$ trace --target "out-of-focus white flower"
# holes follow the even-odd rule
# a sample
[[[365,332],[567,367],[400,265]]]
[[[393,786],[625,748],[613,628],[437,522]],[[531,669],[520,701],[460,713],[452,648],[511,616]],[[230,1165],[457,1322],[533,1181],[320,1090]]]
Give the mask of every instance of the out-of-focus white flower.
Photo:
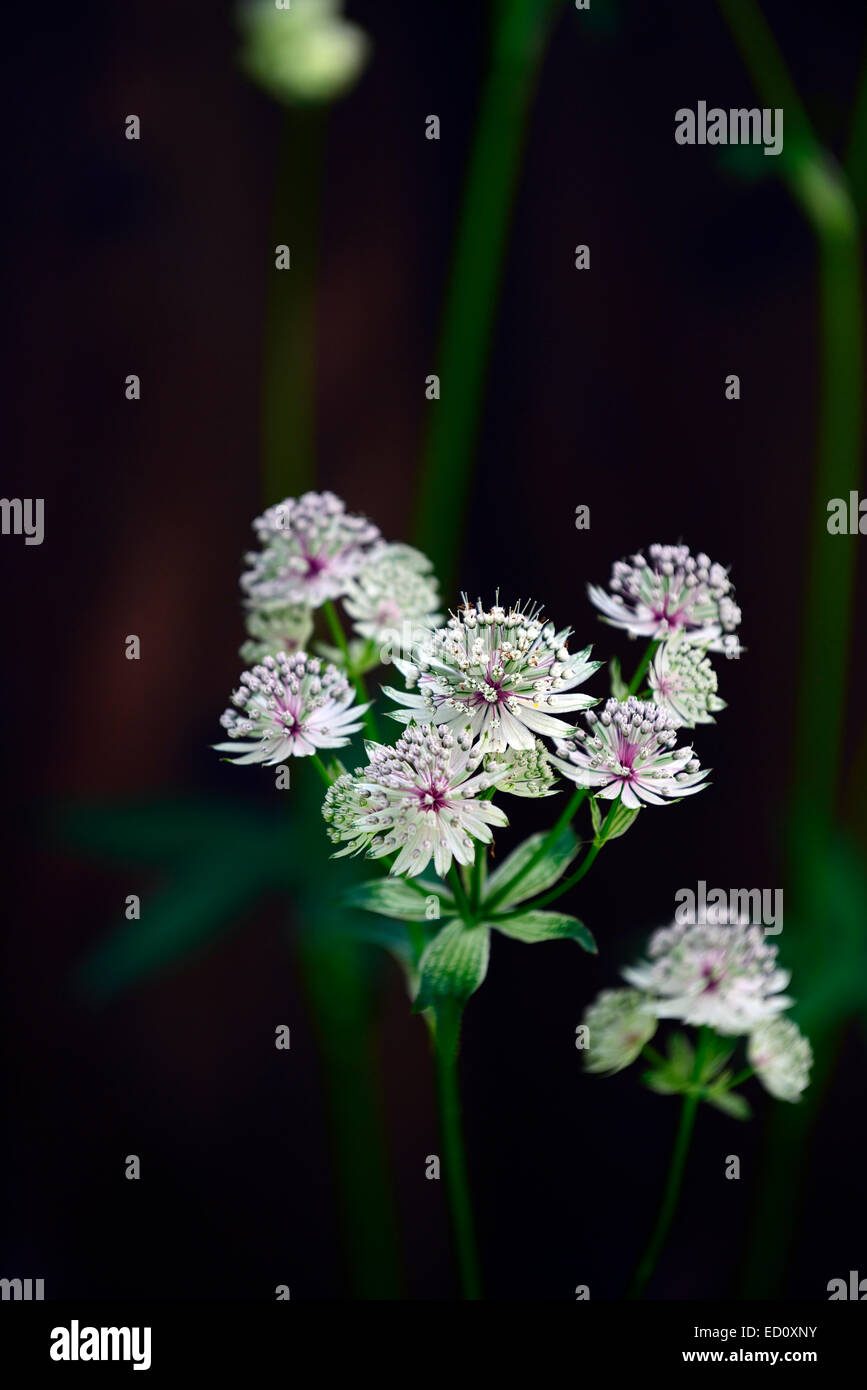
[[[555,715],[588,707],[594,698],[573,692],[601,663],[588,660],[590,647],[575,655],[566,650],[571,629],[557,630],[535,610],[502,609],[498,604],[486,611],[479,600],[476,607],[465,602],[444,628],[426,633],[414,648],[412,662],[394,660],[414,694],[385,688],[385,693],[406,708],[392,716],[402,722],[423,717],[469,736],[482,752],[534,748],[536,734],[563,737],[574,730]]]
[[[649,945],[648,960],[621,972],[628,983],[648,995],[648,1004],[658,1018],[676,1018],[694,1026],[708,1025],[724,1036],[746,1034],[792,1005],[792,999],[780,993],[790,982],[790,973],[777,967],[777,948],[767,943],[763,929],[741,920],[729,922],[725,910],[707,912],[719,919],[702,923],[676,923],[653,934]]]
[[[485,754],[483,758],[484,770],[490,774],[497,774],[499,791],[526,798],[537,798],[552,795],[556,777],[550,761],[549,751],[541,741],[536,738],[533,749],[508,749],[503,752]]]
[[[750,1035],[747,1047],[748,1060],[767,1091],[777,1099],[796,1103],[809,1083],[809,1076],[813,1055],[810,1043],[792,1020],[779,1017],[760,1024]]]
[[[733,634],[741,622],[741,613],[734,600],[734,591],[726,570],[703,553],[693,557],[687,547],[654,544],[649,547],[647,559],[640,551],[628,560],[615,562],[608,590],[592,585],[587,586],[589,597],[607,622],[636,636],[661,639],[681,630],[713,651],[726,651],[724,634]]]
[[[290,104],[318,104],[328,102],[340,96],[354,84],[364,67],[370,51],[370,40],[361,28],[343,17],[339,0],[293,0],[278,7],[274,0],[249,0],[238,7],[238,20],[243,33],[240,61],[248,75],[274,97]]]
[[[344,594],[348,583],[362,568],[370,546],[380,539],[379,529],[365,518],[347,513],[343,502],[331,492],[308,492],[299,498],[290,499],[270,508],[253,523],[262,550],[247,555],[250,568],[240,581],[251,605],[260,609],[291,604],[316,608],[326,601]]]
[[[276,656],[280,651],[289,654],[306,648],[314,626],[310,608],[298,605],[283,605],[265,610],[254,609],[247,612],[245,619],[250,640],[246,641],[240,649],[242,659],[251,664],[261,662],[267,655]]]
[[[342,671],[302,652],[266,657],[262,664],[242,673],[239,688],[231,697],[235,708],[226,710],[219,720],[232,741],[214,746],[217,751],[242,754],[229,760],[239,764],[255,763],[276,764],[289,757],[310,756],[322,748],[335,748],[348,744],[350,736],[362,727],[362,716],[368,707],[354,704],[355,692]]]
[[[469,739],[454,737],[447,728],[411,724],[393,748],[371,742],[367,743],[368,767],[358,770],[351,784],[340,780],[326,796],[324,809],[333,841],[351,841],[351,851],[365,850],[375,858],[397,853],[391,874],[413,876],[421,873],[432,859],[437,873],[445,877],[454,860],[465,865],[474,861],[475,839],[487,844],[492,840],[491,826],[507,826],[507,816],[489,800],[478,799],[478,794],[497,782],[497,774],[475,773],[469,757]]]
[[[557,756],[550,759],[556,768],[578,785],[592,789],[594,795],[607,799],[622,798],[623,805],[630,809],[639,808],[643,802],[656,805],[700,791],[708,770],[701,770],[691,747],[676,747],[675,719],[667,710],[631,696],[626,700],[608,699],[598,717],[592,710],[585,715],[589,730],[575,730],[571,740],[557,743]]]
[[[679,726],[693,727],[698,724],[713,723],[713,714],[726,707],[717,694],[717,675],[704,648],[690,642],[681,630],[671,638],[661,643],[654,655],[648,675],[648,681],[654,702],[670,712]]]
[[[603,990],[585,1012],[584,1021],[589,1030],[589,1047],[585,1050],[584,1067],[589,1072],[611,1074],[623,1069],[635,1061],[657,1030],[657,1019],[640,992],[630,989]]]
[[[438,584],[432,573],[432,562],[418,550],[402,543],[382,543],[370,551],[357,575],[348,581],[343,600],[344,606],[358,633],[378,645],[389,644],[398,650],[405,634],[431,628],[442,622]]]

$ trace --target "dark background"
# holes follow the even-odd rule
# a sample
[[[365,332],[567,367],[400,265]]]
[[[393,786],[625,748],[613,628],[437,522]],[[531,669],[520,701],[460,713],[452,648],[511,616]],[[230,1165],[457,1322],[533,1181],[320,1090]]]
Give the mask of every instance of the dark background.
[[[8,789],[6,1126],[0,1275],[45,1277],[47,1296],[266,1298],[284,1281],[299,1298],[349,1294],[316,1049],[276,895],[259,902],[204,952],[97,1009],[78,1000],[71,982],[79,961],[122,917],[124,896],[159,888],[154,870],[103,864],[76,853],[52,831],[56,806],[83,800],[196,794],[269,806],[270,779],[222,764],[208,748],[239,669],[238,573],[260,498],[260,394],[272,192],[282,112],[238,73],[231,9],[187,1],[15,9],[5,18],[7,354],[3,372],[4,496],[44,496],[47,538],[40,548],[4,536]],[[571,904],[600,940],[598,961],[563,943],[532,951],[497,937],[488,981],[467,1010],[462,1056],[467,1136],[488,1296],[559,1300],[586,1282],[593,1297],[619,1297],[648,1230],[668,1160],[677,1103],[644,1092],[633,1071],[608,1081],[583,1076],[573,1034],[585,1005],[671,916],[679,886],[780,885],[806,531],[817,412],[816,255],[810,232],[778,178],[740,178],[717,152],[676,146],[672,114],[680,105],[760,106],[714,4],[593,4],[593,20],[565,9],[540,75],[508,251],[460,571],[462,588],[541,599],[552,619],[631,667],[640,651],[596,622],[584,584],[606,581],[612,560],[650,542],[682,540],[732,568],[747,652],[719,672],[726,713],[693,741],[715,774],[708,793],[656,814],[606,852]],[[436,368],[437,327],[486,51],[484,6],[380,1],[348,7],[376,45],[367,74],[329,118],[322,212],[315,354],[319,480],[396,539],[406,536],[427,415],[423,378]],[[376,967],[385,1100],[410,1297],[451,1297],[454,1287],[442,1187],[424,1180],[424,1158],[438,1147],[425,1028],[409,1011],[400,974],[383,956]],[[652,1290],[661,1298],[726,1297],[736,1288],[768,1098],[752,1087],[758,1117],[743,1127],[704,1107],[679,1217]],[[865,1033],[849,1030],[814,1140],[787,1292],[821,1298],[828,1280],[867,1265],[863,1198]],[[866,33],[863,4],[767,2],[764,8],[823,141],[841,154]],[[865,762],[855,698],[844,804],[857,809]],[[274,1051],[274,1025],[292,1025],[292,1052]],[[142,375],[142,402],[123,400],[126,373]],[[142,115],[141,143],[122,138],[127,113]],[[142,661],[124,660],[125,634],[142,636]],[[572,268],[576,243],[591,245],[590,273]],[[142,1156],[142,1181],[124,1181],[126,1154]],[[441,142],[424,140],[424,115],[441,115]],[[744,1180],[724,1181],[727,1154],[741,1155]],[[742,400],[724,400],[724,377],[740,374]],[[590,532],[573,528],[578,503],[591,506]],[[517,831],[539,824],[533,806],[514,815]],[[863,632],[863,566],[855,628]]]

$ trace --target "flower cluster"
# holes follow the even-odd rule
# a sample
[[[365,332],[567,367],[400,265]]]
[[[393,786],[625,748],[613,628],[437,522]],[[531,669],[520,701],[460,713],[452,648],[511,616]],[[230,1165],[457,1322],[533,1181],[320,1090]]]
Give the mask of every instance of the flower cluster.
[[[593,789],[595,795],[608,800],[620,797],[625,808],[636,809],[644,803],[657,805],[700,791],[708,770],[701,770],[690,746],[677,747],[677,719],[665,709],[630,695],[626,700],[608,699],[599,715],[592,711],[586,713],[587,731],[575,730],[573,739],[558,742],[553,764],[567,777],[580,786]]]
[[[714,722],[713,714],[725,708],[725,703],[717,695],[717,675],[704,647],[692,643],[680,632],[658,646],[649,669],[648,681],[652,697],[656,704],[670,713],[679,726],[689,727]]]
[[[492,826],[501,827],[508,823],[503,811],[478,795],[496,783],[500,772],[476,771],[468,740],[442,727],[412,724],[392,748],[373,742],[367,743],[368,765],[353,774],[344,774],[327,792],[323,812],[333,842],[349,841],[345,854],[365,850],[373,858],[396,854],[390,873],[417,876],[433,861],[436,872],[445,877],[455,859],[460,865],[472,863],[475,851],[474,840],[490,843]]]
[[[733,634],[741,622],[741,613],[733,599],[733,589],[726,570],[703,553],[693,557],[686,546],[653,544],[648,548],[649,560],[641,552],[614,564],[608,591],[593,585],[588,586],[589,597],[610,624],[628,631],[630,635],[662,639],[678,631],[685,631],[692,640],[723,650],[723,634]]]
[[[781,1016],[794,1002],[784,993],[791,976],[777,964],[777,948],[766,941],[763,929],[744,919],[729,920],[725,911],[710,910],[707,921],[678,922],[653,934],[645,960],[621,972],[631,988],[604,992],[588,1009],[584,1018],[590,1032],[587,1070],[613,1072],[632,1064],[653,1035],[659,1020],[673,1020],[710,1030],[722,1039],[746,1035],[748,1061],[767,1090],[777,1098],[795,1102],[808,1083],[812,1054],[810,1045],[793,1022]],[[725,1091],[725,1077],[716,1086]]]
[[[386,688],[386,693],[404,708],[393,716],[403,723],[423,718],[468,736],[483,752],[501,752],[508,748],[528,750],[535,748],[535,734],[566,737],[574,730],[557,715],[583,709],[595,702],[592,697],[575,691],[601,664],[589,659],[590,647],[574,655],[567,650],[571,629],[558,630],[535,609],[504,608],[497,604],[486,610],[480,599],[475,606],[466,602],[443,628],[425,633],[415,645],[412,661],[394,661],[406,681],[411,693]]]
[[[290,499],[270,508],[253,523],[261,549],[246,556],[250,567],[241,582],[249,604],[258,608],[287,604],[304,605],[311,609],[345,593],[349,582],[361,570],[370,549],[381,538],[378,528],[364,518],[348,513],[342,501],[330,492],[318,493],[309,492],[297,499]]]
[[[347,581],[343,597],[344,606],[360,636],[378,645],[390,644],[399,649],[407,629],[411,635],[417,629],[428,629],[441,622],[439,589],[428,558],[411,546],[395,543],[383,543],[370,551],[358,573]]]
[[[229,760],[239,764],[262,763],[274,765],[290,757],[309,756],[324,748],[336,748],[347,744],[351,735],[361,728],[361,717],[367,707],[354,705],[355,693],[343,673],[333,666],[301,652],[291,655],[281,652],[275,656],[267,655],[262,663],[241,674],[239,689],[231,696],[234,708],[225,710],[220,722],[232,742],[215,745],[217,751],[242,754]]]

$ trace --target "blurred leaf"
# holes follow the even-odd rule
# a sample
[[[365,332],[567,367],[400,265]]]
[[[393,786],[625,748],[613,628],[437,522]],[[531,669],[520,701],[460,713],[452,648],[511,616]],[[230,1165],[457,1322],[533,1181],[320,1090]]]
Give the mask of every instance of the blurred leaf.
[[[378,880],[370,880],[355,886],[341,896],[341,901],[352,907],[405,921],[422,922],[439,919],[429,917],[429,897],[435,897],[441,910],[440,915],[445,916],[455,911],[452,897],[441,884],[436,891],[424,884],[421,892],[403,879],[386,876]]]
[[[609,664],[609,670],[611,693],[613,697],[620,701],[625,700],[629,692],[628,684],[623,679],[621,672],[621,666],[620,662],[617,658],[613,658]]]
[[[702,1097],[706,1102],[731,1117],[740,1121],[748,1120],[752,1113],[750,1105],[743,1096],[736,1092],[722,1089],[711,1089]]]

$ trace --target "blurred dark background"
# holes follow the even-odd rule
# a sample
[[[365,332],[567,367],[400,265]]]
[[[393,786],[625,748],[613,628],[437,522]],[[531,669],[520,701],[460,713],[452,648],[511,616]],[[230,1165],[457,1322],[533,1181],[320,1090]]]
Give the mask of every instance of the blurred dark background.
[[[79,962],[122,919],[125,895],[141,893],[144,917],[168,870],[98,861],[56,834],[56,808],[91,801],[187,798],[271,808],[271,779],[222,764],[208,748],[239,669],[238,573],[260,505],[260,396],[274,177],[284,113],[240,74],[230,6],[136,1],[7,13],[3,89],[7,195],[4,496],[44,496],[47,534],[41,548],[4,536],[8,787],[2,1276],[45,1277],[48,1297],[271,1298],[278,1282],[303,1299],[350,1295],[316,1044],[276,892],[249,906],[205,950],[97,1007],[73,988]],[[761,106],[715,5],[593,2],[591,19],[564,6],[539,76],[503,280],[460,567],[461,589],[540,599],[551,617],[630,669],[641,651],[596,622],[584,585],[607,580],[611,561],[653,541],[683,540],[730,567],[744,615],[742,660],[721,663],[720,691],[729,709],[693,742],[716,775],[707,794],[656,814],[608,850],[569,904],[598,936],[596,961],[564,943],[532,951],[497,937],[488,981],[467,1009],[462,1055],[467,1138],[488,1296],[502,1298],[620,1297],[655,1212],[676,1122],[676,1102],[644,1092],[634,1071],[608,1081],[583,1076],[573,1036],[585,1005],[671,916],[678,887],[780,885],[818,382],[816,252],[809,230],[774,171],[745,178],[720,151],[676,146],[672,115],[682,105]],[[439,319],[485,58],[486,7],[447,0],[430,7],[380,0],[348,6],[375,44],[367,73],[327,119],[315,349],[318,478],[395,539],[408,537]],[[424,1156],[438,1151],[429,1052],[397,969],[384,955],[372,960],[387,1126],[410,1297],[452,1297],[454,1284],[442,1186],[424,1180]],[[828,1280],[867,1265],[863,1180],[865,1034],[849,1028],[810,1149],[789,1155],[807,1177],[785,1292],[822,1298]],[[678,1218],[652,1290],[661,1298],[728,1297],[737,1288],[768,1098],[752,1087],[757,1117],[744,1126],[704,1108]],[[841,155],[866,38],[862,3],[769,1],[763,7],[823,142]],[[851,698],[844,806],[864,831],[862,701]],[[514,813],[515,836],[540,824],[532,804]],[[141,374],[141,402],[124,400],[124,377]],[[272,1046],[277,1023],[293,1028],[289,1054]],[[126,1154],[141,1155],[142,1181],[124,1180]],[[743,1181],[723,1179],[729,1153],[742,1156]],[[142,660],[124,660],[126,634],[141,635]],[[573,269],[576,244],[590,244],[591,271]],[[863,631],[865,567],[860,568],[855,632]],[[141,142],[123,139],[130,112],[142,116]],[[424,140],[426,114],[441,116],[441,141]],[[863,644],[855,643],[854,693],[865,679]],[[741,376],[741,401],[723,398],[728,373]],[[574,529],[577,504],[591,506],[590,531]]]

